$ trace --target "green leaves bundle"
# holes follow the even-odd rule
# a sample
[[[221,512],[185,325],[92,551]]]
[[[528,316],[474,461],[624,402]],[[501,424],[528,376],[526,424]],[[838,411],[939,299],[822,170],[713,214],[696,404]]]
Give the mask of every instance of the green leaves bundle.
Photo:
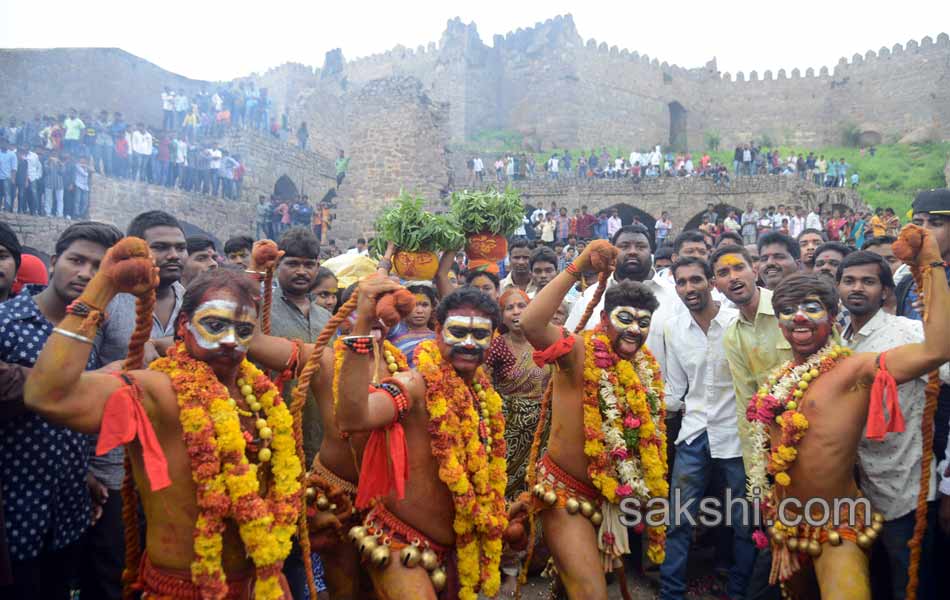
[[[377,220],[375,227],[377,234],[375,242],[378,253],[382,255],[388,242],[393,242],[398,250],[409,252],[435,251],[460,248],[464,243],[464,237],[454,222],[446,216],[434,214],[424,209],[425,200],[420,197],[414,197],[402,192],[397,199],[384,210]]]
[[[487,232],[493,234],[508,237],[523,223],[524,209],[518,190],[507,189],[503,192],[495,191],[464,191],[454,193],[451,198],[451,216],[465,235]]]

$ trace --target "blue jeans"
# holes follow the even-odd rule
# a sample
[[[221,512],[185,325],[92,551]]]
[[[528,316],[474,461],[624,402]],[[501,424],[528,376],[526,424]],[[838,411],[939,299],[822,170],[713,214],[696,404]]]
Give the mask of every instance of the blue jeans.
[[[904,600],[906,588],[910,553],[907,543],[912,537],[915,523],[915,512],[912,511],[904,516],[885,522],[879,541],[886,551],[890,568],[890,576],[893,600]],[[927,526],[921,545],[921,555],[917,596],[922,600],[928,600],[937,598],[931,559],[936,523],[937,502],[930,502],[927,515]]]
[[[679,514],[688,512],[694,520],[699,512],[699,503],[708,484],[712,468],[720,469],[727,489],[731,491],[733,500],[730,506],[723,506],[731,510],[733,537],[733,563],[729,572],[727,592],[731,599],[743,598],[755,559],[755,551],[747,521],[752,515],[745,515],[741,500],[745,495],[745,474],[741,457],[722,459],[711,458],[707,434],[704,432],[690,444],[682,443],[676,445],[676,457],[670,484],[671,499],[677,490],[680,495],[679,505],[686,508]],[[693,527],[689,519],[683,519],[681,523],[671,523],[667,533],[666,546],[666,559],[660,568],[661,586],[661,600],[683,599],[685,594],[688,557]],[[675,505],[670,512],[675,517]]]
[[[74,218],[86,218],[89,207],[89,190],[82,190],[77,187],[75,193]]]
[[[13,181],[9,179],[2,179],[0,182],[0,203],[2,203],[2,209],[9,212],[13,212],[13,202],[15,193],[15,189]]]

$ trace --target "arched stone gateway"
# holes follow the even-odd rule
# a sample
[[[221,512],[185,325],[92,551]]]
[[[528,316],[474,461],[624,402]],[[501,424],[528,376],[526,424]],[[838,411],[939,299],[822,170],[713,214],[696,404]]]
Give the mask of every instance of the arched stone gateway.
[[[713,205],[713,209],[717,215],[717,219],[724,219],[730,211],[735,211],[737,215],[741,215],[743,211],[738,207],[723,203]],[[705,208],[697,213],[681,227],[675,227],[676,231],[680,232],[691,229],[697,229],[702,222],[702,217],[706,212]]]
[[[669,144],[675,151],[686,151],[688,148],[687,133],[687,118],[688,112],[678,101],[674,101],[668,104],[670,119]]]
[[[291,200],[297,198],[299,194],[297,187],[291,179],[286,175],[282,175],[275,183],[273,193],[274,197],[281,200]]]

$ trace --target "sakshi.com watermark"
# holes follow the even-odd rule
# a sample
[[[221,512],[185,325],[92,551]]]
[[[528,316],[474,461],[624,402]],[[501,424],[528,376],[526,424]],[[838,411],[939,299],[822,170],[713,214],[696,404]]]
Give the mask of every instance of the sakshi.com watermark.
[[[701,498],[692,497],[684,499],[680,489],[674,489],[670,498],[652,498],[644,504],[636,498],[626,498],[620,502],[621,523],[629,528],[644,525],[649,527],[690,525],[694,527],[698,524],[708,528],[734,525],[754,527],[760,524],[770,526],[775,522],[770,518],[763,518],[763,509],[758,489],[753,490],[753,500],[744,496],[734,497],[730,489],[725,490],[723,497],[709,496]],[[870,527],[873,520],[873,510],[867,497],[851,498],[811,498],[805,501],[790,497],[780,501],[777,507],[777,517],[785,526],[807,525],[811,527],[839,526],[860,527]]]

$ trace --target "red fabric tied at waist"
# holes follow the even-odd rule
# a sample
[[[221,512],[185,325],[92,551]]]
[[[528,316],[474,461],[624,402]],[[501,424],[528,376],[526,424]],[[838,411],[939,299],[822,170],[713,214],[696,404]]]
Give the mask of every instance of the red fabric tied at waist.
[[[356,507],[361,510],[368,508],[374,499],[388,494],[394,490],[398,499],[403,499],[405,495],[405,487],[408,476],[407,444],[403,427],[398,420],[402,413],[395,397],[390,394],[396,409],[396,419],[384,429],[377,429],[372,432],[364,449],[356,498]],[[383,391],[371,386],[370,392]]]
[[[900,408],[896,382],[892,375],[887,371],[885,361],[885,353],[881,353],[878,358],[879,364],[879,369],[873,383],[870,394],[870,403],[868,416],[866,424],[866,438],[876,441],[882,441],[887,433],[894,432],[903,432],[905,428],[904,418]],[[885,403],[889,418],[886,418],[882,408]]]
[[[562,328],[564,336],[543,350],[533,352],[532,356],[533,360],[538,367],[543,367],[556,361],[570,352],[573,348],[576,340],[575,336],[567,335]]]
[[[96,451],[96,455],[102,455],[121,445],[128,444],[137,438],[142,446],[144,466],[153,492],[160,490],[171,485],[166,458],[141,400],[141,389],[131,378],[124,374],[115,374],[127,383],[111,394],[106,403],[101,424]]]

